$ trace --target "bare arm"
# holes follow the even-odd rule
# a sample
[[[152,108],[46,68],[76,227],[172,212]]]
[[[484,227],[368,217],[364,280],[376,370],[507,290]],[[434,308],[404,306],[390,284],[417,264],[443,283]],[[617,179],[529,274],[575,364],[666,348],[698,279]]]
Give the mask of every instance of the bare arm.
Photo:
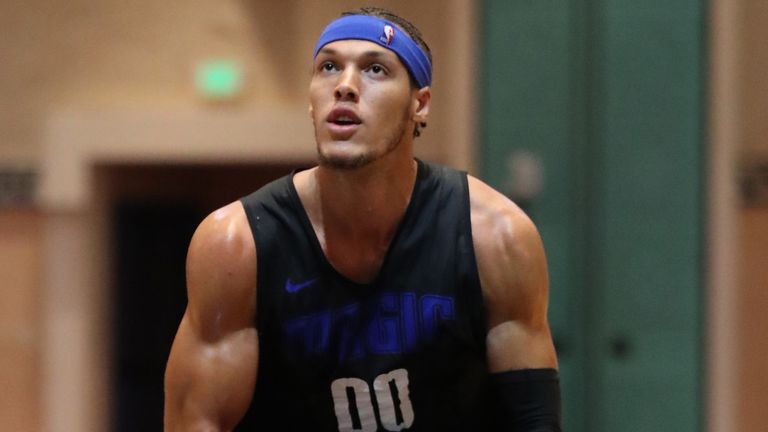
[[[255,324],[256,256],[255,247],[242,205],[236,201],[211,214],[200,224],[191,241],[187,258],[187,277],[188,305],[177,332],[168,360],[165,376],[164,428],[167,432],[184,431],[231,431],[244,415],[250,403],[255,385],[258,356],[258,345]]]
[[[478,180],[470,177],[469,181],[472,217],[472,228],[479,273],[488,315],[487,320],[488,333],[486,339],[488,363],[491,373],[516,369],[557,368],[557,360],[547,319],[548,295],[548,280],[546,259],[540,237],[533,223],[515,204],[499,193]]]

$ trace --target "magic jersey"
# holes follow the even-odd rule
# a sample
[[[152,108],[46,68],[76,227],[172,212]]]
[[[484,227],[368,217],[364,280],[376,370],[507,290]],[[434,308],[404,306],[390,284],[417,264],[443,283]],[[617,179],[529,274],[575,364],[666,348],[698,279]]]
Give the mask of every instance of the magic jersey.
[[[251,407],[239,430],[322,431],[487,431],[490,415],[486,358],[484,310],[471,233],[468,185],[466,173],[417,160],[418,170],[411,200],[392,240],[378,275],[368,284],[355,283],[337,272],[326,258],[293,183],[293,175],[284,176],[242,199],[257,249],[257,325],[259,344],[259,359],[256,388]]]

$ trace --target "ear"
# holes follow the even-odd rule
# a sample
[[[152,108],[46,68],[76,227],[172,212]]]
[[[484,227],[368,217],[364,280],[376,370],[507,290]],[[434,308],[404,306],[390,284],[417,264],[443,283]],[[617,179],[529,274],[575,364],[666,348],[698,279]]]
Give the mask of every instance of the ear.
[[[429,85],[417,90],[413,103],[413,113],[412,120],[417,123],[426,123],[431,100],[431,89]]]
[[[311,103],[309,103],[308,106],[308,112],[311,119],[313,119],[313,107]]]

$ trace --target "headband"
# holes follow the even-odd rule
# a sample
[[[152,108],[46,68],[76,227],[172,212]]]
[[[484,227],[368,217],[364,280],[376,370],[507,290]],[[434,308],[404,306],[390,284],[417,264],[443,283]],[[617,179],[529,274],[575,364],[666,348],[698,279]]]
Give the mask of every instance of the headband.
[[[364,15],[349,15],[337,19],[329,24],[322,33],[315,47],[313,58],[316,57],[321,48],[331,42],[350,39],[371,41],[396,53],[417,83],[421,87],[429,86],[431,82],[432,68],[427,56],[420,46],[404,32],[388,21],[376,17]]]

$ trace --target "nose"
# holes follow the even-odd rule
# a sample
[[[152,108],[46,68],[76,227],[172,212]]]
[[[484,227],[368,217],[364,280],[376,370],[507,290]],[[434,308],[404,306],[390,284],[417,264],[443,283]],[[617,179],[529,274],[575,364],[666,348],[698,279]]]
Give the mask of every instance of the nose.
[[[349,67],[340,76],[335,89],[335,98],[339,101],[346,101],[357,102],[359,97],[359,86],[357,80],[358,78],[354,68]]]

